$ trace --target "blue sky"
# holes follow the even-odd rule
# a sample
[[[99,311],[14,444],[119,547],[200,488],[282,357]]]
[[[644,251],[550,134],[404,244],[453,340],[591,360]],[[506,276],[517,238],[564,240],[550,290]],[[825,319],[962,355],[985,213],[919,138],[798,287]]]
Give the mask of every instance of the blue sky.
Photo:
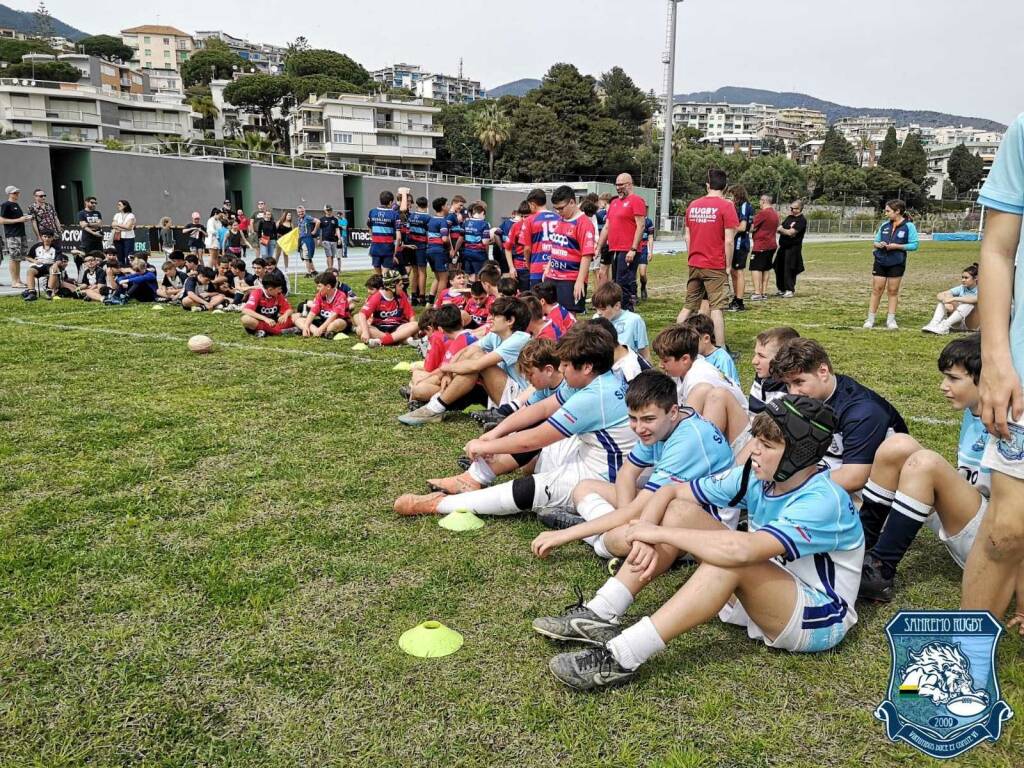
[[[852,106],[927,109],[1008,121],[1024,110],[1024,79],[1020,75],[1020,30],[1024,28],[1023,0],[983,0],[971,3],[948,0],[857,0],[687,0],[680,4],[676,93],[731,85],[798,91]],[[121,28],[147,23],[170,24],[186,31],[217,29],[258,41],[284,44],[302,34],[315,46],[344,51],[370,69],[401,60],[421,64],[428,70],[455,73],[461,55],[466,73],[489,87],[524,77],[540,77],[553,62],[568,61],[595,76],[618,63],[645,89],[661,90],[667,2],[660,0],[602,0],[559,4],[521,0],[515,4],[482,0],[460,3],[393,0],[389,3],[345,1],[297,6],[235,0],[184,0],[153,6],[106,1],[49,0],[51,14],[90,33],[115,33]],[[21,11],[35,8],[35,0],[6,0]]]

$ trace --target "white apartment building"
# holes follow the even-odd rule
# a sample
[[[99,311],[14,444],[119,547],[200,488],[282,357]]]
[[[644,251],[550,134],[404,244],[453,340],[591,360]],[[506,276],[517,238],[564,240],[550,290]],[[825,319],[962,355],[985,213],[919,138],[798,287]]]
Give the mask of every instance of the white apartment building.
[[[982,179],[979,183],[979,187],[987,177],[999,148],[1002,138],[1002,134],[979,131],[978,134],[986,134],[986,140],[974,139],[941,145],[933,145],[927,149],[928,175],[925,185],[930,185],[926,192],[928,196],[941,200],[944,183],[948,178],[948,162],[953,150],[962,143],[970,153],[982,159],[984,167]]]
[[[781,108],[777,110],[779,120],[785,123],[799,126],[807,136],[823,135],[828,129],[827,116],[821,111],[808,108],[797,107],[793,108]]]
[[[142,67],[179,69],[182,62],[189,59],[194,49],[194,43],[191,36],[175,27],[162,25],[143,25],[121,30],[122,42],[135,51],[133,62]]]
[[[424,75],[420,66],[403,63],[397,63],[374,71],[370,74],[373,80],[384,84],[391,88],[405,88],[415,91],[418,83]]]
[[[289,117],[292,155],[300,157],[323,157],[331,160],[428,170],[436,156],[432,140],[443,135],[441,129],[433,125],[433,117],[441,109],[427,105],[421,100],[393,100],[385,95],[327,94],[310,98],[296,107]]]
[[[479,81],[439,74],[424,74],[415,85],[415,92],[417,97],[435,100],[450,104],[470,103],[484,98],[485,94]]]
[[[277,74],[283,72],[285,55],[288,48],[269,44],[257,43],[232,36],[222,31],[196,31],[195,36],[195,46],[197,50],[205,47],[206,41],[214,38],[224,43],[257,71],[266,74]]]
[[[133,68],[82,54],[67,54],[56,58],[78,68],[83,73],[79,83],[70,83],[0,77],[0,130],[17,132],[29,137],[87,141],[114,139],[130,144],[154,142],[159,135],[187,136],[191,131],[188,106],[152,93],[146,75]]]
[[[748,133],[732,133],[712,136],[704,136],[698,141],[703,145],[716,147],[721,150],[723,154],[729,155],[734,154],[743,154],[749,156],[756,156],[762,153],[763,140],[759,136]]]
[[[782,109],[769,105],[755,103],[745,104],[735,104],[724,102],[678,102],[673,105],[673,128],[688,127],[699,131],[706,137],[729,135],[756,134],[763,138],[783,139],[790,147],[806,139],[824,132],[827,126],[826,114],[816,110],[800,108]],[[663,115],[659,112],[655,114],[655,123],[660,128],[664,127]]]

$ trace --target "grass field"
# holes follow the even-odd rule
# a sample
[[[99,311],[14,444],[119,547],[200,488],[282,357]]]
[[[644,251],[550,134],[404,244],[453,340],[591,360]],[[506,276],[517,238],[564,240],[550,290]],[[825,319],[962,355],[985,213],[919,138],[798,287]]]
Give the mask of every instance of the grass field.
[[[904,745],[889,744],[872,712],[884,696],[890,668],[884,625],[899,608],[956,608],[961,573],[928,530],[905,562],[892,606],[859,606],[860,623],[836,651],[814,656],[785,655],[754,644],[737,628],[710,624],[675,642],[629,687],[597,695],[576,695],[554,681],[545,664],[558,648],[531,631],[529,621],[571,603],[574,584],[589,594],[605,580],[603,566],[584,546],[569,546],[538,562],[528,548],[540,525],[524,517],[491,521],[478,533],[450,534],[430,519],[396,519],[391,500],[403,491],[423,492],[425,478],[453,472],[460,447],[478,431],[466,416],[417,430],[397,425],[402,377],[391,365],[415,358],[411,348],[352,353],[352,342],[246,338],[235,315],[188,314],[176,309],[0,299],[0,420],[0,765],[463,766],[916,766],[930,761]],[[953,457],[958,420],[939,395],[935,359],[945,340],[920,334],[939,291],[957,283],[960,269],[978,258],[976,244],[925,244],[912,258],[896,332],[863,330],[870,255],[867,243],[809,245],[797,299],[772,301],[727,319],[729,339],[748,387],[753,335],[762,328],[787,323],[825,343],[838,370],[855,376],[895,402],[923,443]],[[952,764],[995,768],[1024,766],[1024,642],[1004,636],[999,655],[1003,695],[1017,712],[999,743],[983,745]],[[465,647],[452,657],[425,661],[404,655],[396,644],[401,631],[434,617],[465,634]],[[680,305],[682,260],[663,255],[652,264],[652,285],[664,287],[642,308],[652,334],[673,319]],[[633,615],[654,610],[688,574],[686,570],[669,573],[639,597]],[[209,357],[188,354],[185,339],[206,332],[220,344]]]

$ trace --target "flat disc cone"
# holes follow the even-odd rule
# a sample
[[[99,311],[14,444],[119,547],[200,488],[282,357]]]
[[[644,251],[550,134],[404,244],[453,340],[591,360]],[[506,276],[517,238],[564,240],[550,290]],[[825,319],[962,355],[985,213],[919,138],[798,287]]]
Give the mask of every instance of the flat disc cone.
[[[411,363],[403,361],[398,363],[394,366],[392,370],[397,371],[411,371]]]
[[[472,511],[464,509],[460,509],[443,516],[438,523],[441,527],[453,531],[464,531],[475,530],[484,527],[485,522],[475,515]]]
[[[426,621],[421,624],[403,633],[399,640],[399,645],[402,650],[413,656],[424,658],[440,657],[450,655],[459,649],[463,644],[463,638],[461,634],[449,628],[437,621]]]
[[[368,349],[367,345],[361,342],[354,344],[351,349],[354,351],[363,351]]]

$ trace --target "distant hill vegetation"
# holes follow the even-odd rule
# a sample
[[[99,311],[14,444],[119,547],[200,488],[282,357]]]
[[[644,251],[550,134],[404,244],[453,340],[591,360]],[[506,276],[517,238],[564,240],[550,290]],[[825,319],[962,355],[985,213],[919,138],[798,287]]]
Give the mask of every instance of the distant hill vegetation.
[[[35,14],[29,11],[18,11],[7,6],[0,4],[0,27],[12,29],[25,34],[35,34],[37,26]],[[52,17],[52,26],[55,35],[65,37],[72,41],[77,41],[90,35],[61,21],[55,17]]]

